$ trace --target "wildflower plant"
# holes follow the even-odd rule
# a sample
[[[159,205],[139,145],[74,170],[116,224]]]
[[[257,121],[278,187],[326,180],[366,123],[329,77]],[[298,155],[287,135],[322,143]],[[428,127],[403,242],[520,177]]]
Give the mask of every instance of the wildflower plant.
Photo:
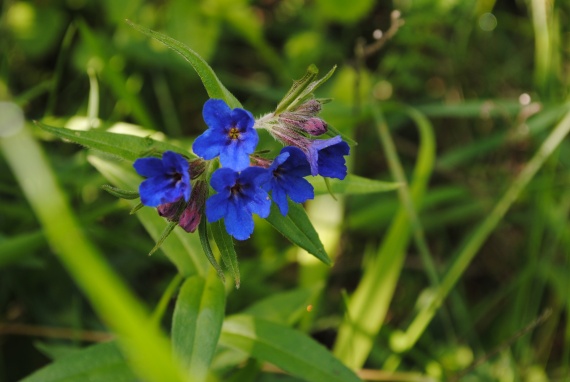
[[[350,147],[343,137],[319,116],[322,106],[331,100],[315,98],[315,91],[332,76],[335,67],[319,80],[317,67],[311,65],[304,76],[295,82],[274,110],[258,118],[242,107],[238,100],[222,85],[209,66],[193,52],[168,37],[132,24],[136,29],[160,41],[175,50],[190,62],[202,78],[210,97],[203,106],[202,112],[204,131],[192,142],[190,151],[148,138],[123,137],[122,157],[133,161],[133,169],[144,178],[137,191],[105,186],[106,190],[121,198],[140,198],[140,203],[132,209],[132,214],[144,207],[156,208],[156,213],[167,220],[168,224],[150,253],[154,253],[178,225],[188,233],[198,232],[204,252],[220,276],[224,277],[210,244],[213,237],[224,263],[229,267],[238,288],[240,280],[236,254],[231,240],[248,240],[253,233],[255,226],[254,215],[265,219],[292,242],[308,251],[326,264],[332,263],[301,204],[314,198],[313,177],[335,178],[342,181],[347,175],[346,156],[350,155]],[[101,145],[93,142],[114,141],[110,154],[117,154],[117,134],[94,131],[67,133],[65,129],[54,129],[44,126],[53,133],[89,147],[101,150]],[[283,146],[279,151],[273,152],[265,147],[258,147],[260,134],[268,134]],[[145,150],[141,148],[140,142],[144,142]]]

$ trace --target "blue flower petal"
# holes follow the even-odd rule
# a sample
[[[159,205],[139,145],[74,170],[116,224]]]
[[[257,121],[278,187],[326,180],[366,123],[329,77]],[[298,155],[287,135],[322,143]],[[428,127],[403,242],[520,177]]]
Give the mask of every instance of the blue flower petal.
[[[284,168],[288,174],[300,177],[304,177],[310,175],[311,171],[310,166],[304,153],[299,148],[291,146],[282,148],[280,156],[287,152],[289,154],[289,158],[286,163],[283,164]]]
[[[228,206],[227,200],[227,196],[222,194],[215,194],[210,197],[206,202],[205,210],[207,219],[210,223],[214,222],[222,218],[227,214]]]
[[[175,193],[169,192],[173,182],[171,178],[164,175],[150,178],[142,182],[139,187],[139,193],[141,198],[141,202],[146,206],[157,207],[162,204],[167,203],[172,203],[180,199],[181,195]]]
[[[215,171],[212,176],[210,182],[212,188],[218,192],[222,192],[226,189],[227,190],[235,184],[237,179],[239,175],[238,173],[229,168],[220,168]]]
[[[349,145],[346,142],[342,141],[341,142],[321,150],[319,154],[318,165],[318,169],[319,175],[333,178],[344,179],[347,174],[347,169],[344,157],[345,155],[349,155],[350,149]]]
[[[288,212],[288,204],[287,195],[285,191],[282,187],[273,187],[271,196],[274,203],[275,202],[276,203],[280,211],[283,216],[286,216]]]
[[[146,177],[150,177],[162,175],[164,172],[164,167],[161,159],[156,158],[152,157],[145,158],[140,158],[136,160],[133,164],[133,166],[139,175]]]
[[[239,141],[233,139],[220,153],[220,162],[223,167],[227,167],[232,169],[236,171],[240,171],[246,169],[250,163],[249,154],[245,152],[243,147],[240,146]]]
[[[227,203],[227,212],[224,218],[224,221],[227,232],[235,238],[239,240],[245,240],[250,237],[254,229],[254,224],[252,216],[250,212],[243,208],[243,204],[238,202],[236,203]]]
[[[297,178],[295,181],[290,183],[284,188],[291,200],[297,203],[303,203],[309,199],[314,199],[314,188],[306,179],[302,178]]]
[[[202,134],[196,138],[192,145],[192,149],[195,154],[207,160],[210,160],[218,156],[222,147],[224,147],[228,140],[226,136],[218,131],[213,129],[208,129]]]
[[[231,119],[234,126],[238,127],[241,132],[244,132],[252,129],[255,122],[253,115],[249,111],[239,108],[237,108],[231,111]]]
[[[202,114],[205,122],[209,128],[216,130],[225,130],[228,124],[227,122],[231,119],[232,111],[228,105],[224,101],[220,99],[208,99],[204,105]]]

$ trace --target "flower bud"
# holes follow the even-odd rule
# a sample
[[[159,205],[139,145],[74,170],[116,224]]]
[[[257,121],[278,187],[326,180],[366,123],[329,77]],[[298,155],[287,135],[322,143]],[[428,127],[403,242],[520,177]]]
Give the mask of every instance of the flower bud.
[[[323,134],[327,132],[327,126],[326,122],[325,122],[319,118],[314,117],[307,120],[305,124],[302,126],[303,130],[311,135],[316,136],[322,135]]]
[[[182,198],[176,202],[170,203],[165,203],[158,206],[157,209],[158,214],[162,217],[164,217],[169,221],[177,221],[181,210],[186,203]]]
[[[204,181],[197,181],[193,188],[189,203],[186,206],[179,218],[179,224],[186,232],[193,233],[197,228],[201,219],[208,190],[207,183]]]

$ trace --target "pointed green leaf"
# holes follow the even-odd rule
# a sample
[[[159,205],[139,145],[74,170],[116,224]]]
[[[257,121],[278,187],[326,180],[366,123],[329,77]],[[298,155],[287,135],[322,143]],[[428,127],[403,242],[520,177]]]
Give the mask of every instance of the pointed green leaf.
[[[232,274],[235,284],[237,290],[240,286],[240,275],[236,252],[235,251],[232,237],[227,233],[221,220],[220,220],[211,224],[211,228],[214,239],[219,250],[223,261]]]
[[[392,182],[386,182],[374,180],[362,177],[356,175],[348,174],[344,180],[328,177],[331,191],[336,194],[353,195],[375,193],[393,191],[397,189],[401,186],[400,183]],[[325,182],[319,177],[310,177],[306,179],[313,185],[314,189],[315,195],[327,194],[328,192]]]
[[[115,342],[108,342],[94,345],[67,355],[44,367],[19,382],[82,382],[86,381],[95,382],[105,382],[109,381],[124,382],[131,382],[137,380],[136,376],[132,372],[127,365],[124,357],[120,352]]]
[[[139,198],[139,193],[135,191],[131,191],[122,189],[117,187],[114,187],[110,185],[102,185],[101,188],[106,191],[110,194],[116,197],[124,199],[131,200]]]
[[[199,276],[194,276],[187,279],[183,285],[177,300],[173,316],[172,331],[173,350],[181,361],[184,368],[197,381],[204,381],[217,346],[224,317],[225,305],[225,294],[224,285],[215,277],[204,278]]]
[[[52,127],[36,121],[36,125],[46,131],[59,137],[81,145],[85,147],[109,154],[126,160],[133,161],[141,157],[146,156],[152,153],[159,154],[168,150],[176,152],[188,157],[192,155],[185,150],[165,142],[156,141],[149,137],[144,138],[130,135],[120,134],[94,130],[85,131],[71,130],[66,128]]]
[[[129,25],[138,31],[160,42],[180,55],[191,64],[194,69],[199,76],[210,98],[215,98],[224,100],[231,108],[241,107],[241,103],[228,91],[218,78],[213,70],[201,56],[182,43],[161,33],[149,29],[126,20]]]
[[[287,216],[283,216],[276,205],[272,203],[270,215],[266,220],[272,225],[281,233],[293,243],[306,250],[324,263],[328,265],[332,264],[317,233],[302,206],[289,200],[289,211]]]
[[[198,229],[199,233],[200,241],[203,250],[211,265],[213,266],[222,282],[225,283],[225,277],[223,272],[220,266],[216,260],[212,251],[209,241],[206,217],[202,216]]]
[[[355,382],[360,380],[355,374],[337,359],[323,346],[304,334],[283,325],[248,315],[235,315],[227,318],[223,326],[220,341],[223,345],[237,349],[249,354],[254,358],[274,364],[288,373],[310,382]]]
[[[169,222],[165,229],[163,231],[161,235],[158,239],[154,247],[149,251],[148,256],[150,256],[159,249],[168,236],[169,236],[178,224],[178,222]]]

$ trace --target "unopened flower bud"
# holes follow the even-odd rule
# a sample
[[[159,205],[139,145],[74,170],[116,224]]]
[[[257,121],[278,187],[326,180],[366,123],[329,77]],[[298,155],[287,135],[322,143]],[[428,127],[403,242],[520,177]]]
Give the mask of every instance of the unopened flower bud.
[[[197,228],[201,220],[208,189],[206,181],[197,181],[193,188],[190,200],[186,207],[180,216],[179,220],[179,224],[186,232],[193,233]]]
[[[303,125],[302,129],[306,132],[314,136],[318,136],[323,134],[327,132],[327,126],[326,122],[325,122],[319,118],[313,117],[315,118],[311,118]]]
[[[321,103],[318,101],[314,99],[310,99],[302,104],[297,108],[293,111],[298,114],[302,114],[310,117],[315,116],[321,111]]]
[[[176,202],[170,203],[165,203],[158,206],[157,209],[159,215],[166,218],[169,221],[177,221],[181,210],[186,203],[182,198]]]

